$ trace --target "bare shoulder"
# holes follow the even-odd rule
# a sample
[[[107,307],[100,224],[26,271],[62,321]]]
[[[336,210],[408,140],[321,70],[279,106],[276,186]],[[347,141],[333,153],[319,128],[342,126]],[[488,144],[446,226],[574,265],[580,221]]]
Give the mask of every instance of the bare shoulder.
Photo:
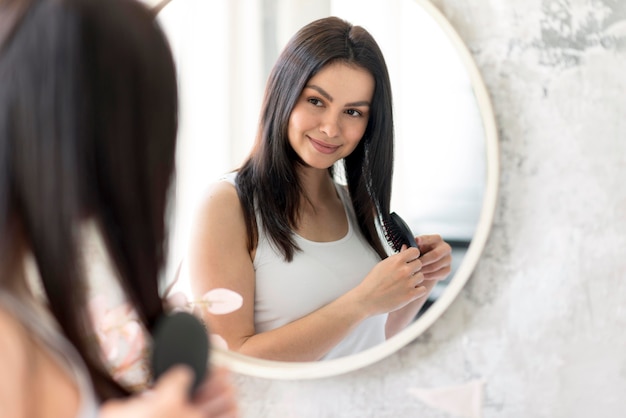
[[[229,232],[229,235],[239,234],[245,226],[244,217],[241,202],[234,185],[226,181],[219,181],[209,186],[200,200],[200,203],[196,212],[194,229],[198,232],[218,229],[221,233]]]
[[[219,243],[219,249],[225,249],[224,244],[242,246],[247,242],[247,235],[242,206],[235,186],[227,181],[219,181],[209,186],[201,200],[196,214],[193,232],[195,245],[205,250],[210,243]],[[224,237],[228,237],[228,243],[224,242]]]
[[[26,412],[25,408],[24,395],[26,387],[30,386],[27,382],[32,374],[28,366],[28,353],[32,353],[32,348],[25,330],[19,321],[11,315],[0,306],[0,368],[3,372],[3,376],[0,380],[0,405],[9,409],[2,412],[8,412],[8,416],[25,416]]]
[[[7,311],[0,307],[0,370],[2,370],[2,379],[0,379],[0,405],[2,405],[2,417],[40,417],[75,416],[78,409],[80,394],[75,382],[50,354],[47,350],[43,348],[23,325]],[[38,402],[31,402],[34,398]]]
[[[246,290],[254,280],[254,272],[252,264],[253,255],[248,248],[248,234],[241,204],[235,186],[230,183],[222,181],[211,185],[202,199],[192,229],[187,261],[189,268],[189,274],[192,291],[197,295],[202,295],[212,288],[224,287],[236,291],[249,300],[253,300],[252,290]]]
[[[0,350],[4,355],[0,356],[0,361],[7,360],[7,354],[18,354],[23,357],[28,340],[26,332],[21,323],[12,315],[5,310],[0,305]]]
[[[219,216],[228,213],[232,216],[233,213],[241,212],[241,203],[236,189],[234,185],[226,181],[219,181],[210,185],[205,192],[200,202],[199,211],[199,216],[202,217],[209,215],[215,215]]]

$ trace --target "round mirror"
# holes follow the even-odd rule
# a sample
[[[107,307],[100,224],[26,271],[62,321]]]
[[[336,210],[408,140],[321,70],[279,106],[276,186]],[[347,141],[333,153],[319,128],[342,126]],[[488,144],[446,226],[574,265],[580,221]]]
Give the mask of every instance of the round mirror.
[[[448,279],[439,283],[414,321],[403,331],[378,346],[343,358],[309,363],[279,362],[253,358],[214,347],[213,359],[239,373],[268,378],[314,378],[335,375],[359,368],[382,359],[419,337],[450,305],[468,279],[482,251],[489,232],[495,208],[498,178],[497,132],[489,96],[469,51],[444,16],[426,0],[363,1],[357,6],[345,0],[308,1],[285,1],[281,0],[212,2],[201,0],[176,0],[167,4],[159,14],[159,19],[170,39],[179,71],[180,85],[180,134],[177,165],[176,207],[171,259],[180,260],[184,255],[194,211],[206,186],[239,165],[252,146],[266,78],[283,45],[301,27],[317,18],[334,15],[367,29],[379,43],[389,68],[393,91],[396,132],[396,157],[393,184],[392,210],[401,214],[416,235],[437,233],[453,246],[453,270]],[[177,266],[171,265],[167,277],[173,276]],[[177,286],[188,293],[184,279]]]

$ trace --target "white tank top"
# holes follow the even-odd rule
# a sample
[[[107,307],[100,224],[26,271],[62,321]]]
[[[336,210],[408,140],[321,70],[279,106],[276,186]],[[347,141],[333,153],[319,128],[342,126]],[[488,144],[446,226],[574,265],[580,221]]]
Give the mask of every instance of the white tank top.
[[[286,262],[281,253],[274,248],[261,225],[261,219],[257,216],[259,239],[253,263],[256,275],[255,300],[255,330],[259,333],[278,328],[296,320],[328,304],[358,285],[381,259],[367,242],[360,232],[354,211],[346,188],[336,184],[336,188],[345,208],[348,221],[348,232],[343,238],[332,242],[313,242],[295,234],[293,238],[302,251],[295,251],[292,262]],[[362,322],[338,344],[321,359],[326,360],[354,354],[379,344],[385,341],[385,327],[387,313],[368,318]],[[223,179],[233,184],[237,173],[232,173]]]

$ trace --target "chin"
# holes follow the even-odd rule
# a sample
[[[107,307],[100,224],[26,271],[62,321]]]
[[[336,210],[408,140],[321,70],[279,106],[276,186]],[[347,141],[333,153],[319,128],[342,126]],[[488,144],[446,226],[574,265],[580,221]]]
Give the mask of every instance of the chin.
[[[334,165],[334,162],[331,163],[327,162],[313,161],[310,159],[306,160],[302,160],[302,166],[308,169],[327,170]]]

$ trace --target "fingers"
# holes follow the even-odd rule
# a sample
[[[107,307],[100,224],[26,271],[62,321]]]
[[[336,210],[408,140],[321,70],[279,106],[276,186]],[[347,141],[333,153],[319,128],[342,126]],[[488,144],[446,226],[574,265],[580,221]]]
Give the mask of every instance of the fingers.
[[[234,395],[230,391],[226,392],[212,398],[201,406],[202,410],[204,416],[215,418],[233,418],[238,417],[238,410]]]
[[[417,288],[422,284],[425,279],[425,275],[421,272],[417,272],[410,276],[411,280],[411,286],[415,288]]]
[[[422,272],[423,272],[425,280],[436,280],[438,281],[443,280],[450,274],[451,270],[451,257],[449,256],[442,259],[423,268]]]
[[[145,416],[149,416],[157,418],[162,418],[175,416],[182,418],[201,418],[203,414],[200,408],[193,405],[189,397],[189,391],[194,378],[194,373],[192,369],[184,365],[177,365],[169,369],[157,380],[155,385],[148,396],[138,397],[134,398],[136,411],[132,414],[124,415],[118,417]]]
[[[427,263],[423,262],[421,271],[425,274],[430,274],[447,267],[450,267],[452,262],[452,256],[450,254],[442,256],[441,258],[432,261]]]
[[[420,258],[422,265],[421,271],[424,275],[424,280],[443,280],[448,276],[451,270],[452,257],[451,252],[451,246],[447,243],[438,235],[424,235],[415,238],[422,254]]]
[[[417,288],[420,283],[424,280],[424,276],[421,271],[423,264],[419,256],[419,249],[412,247],[407,247],[406,245],[402,245],[401,251],[398,255],[403,263],[405,263],[405,268],[407,272],[409,279],[411,287]]]
[[[451,246],[447,243],[438,235],[427,235],[418,237],[416,238],[422,254],[420,258],[424,267],[437,262],[443,259],[446,259],[451,262]]]
[[[214,367],[211,371],[209,378],[205,380],[199,388],[195,399],[201,399],[208,395],[213,395],[217,393],[220,393],[226,389],[229,385],[229,379],[230,373],[227,368],[221,367]]]
[[[195,403],[201,406],[203,412],[206,416],[224,418],[233,418],[238,416],[238,411],[235,391],[230,382],[230,372],[226,369],[222,367],[216,367],[211,373],[210,377],[200,388],[194,400]]]
[[[422,253],[425,253],[432,250],[440,244],[444,242],[441,236],[437,234],[432,234],[430,235],[422,235],[415,238],[418,246]]]
[[[153,396],[161,398],[166,398],[173,401],[177,400],[183,403],[187,402],[189,390],[194,378],[194,372],[189,367],[182,365],[177,365],[168,370],[163,376],[159,378],[152,391]]]
[[[403,245],[399,254],[400,257],[406,262],[411,262],[419,258],[420,256],[420,252],[419,248],[412,247],[408,247],[405,245]]]
[[[413,293],[413,300],[418,299],[427,295],[429,291],[427,287],[423,285],[417,285],[419,286],[415,286],[415,289]]]
[[[108,418],[132,418],[139,417],[168,418],[172,417],[183,418],[234,418],[238,416],[235,397],[232,388],[227,379],[227,373],[218,369],[212,374],[212,378],[200,388],[201,395],[196,394],[192,403],[188,396],[194,377],[193,371],[188,366],[175,366],[170,369],[161,377],[157,381],[152,390],[145,394],[137,395],[121,400],[106,401],[100,409],[100,416]]]

